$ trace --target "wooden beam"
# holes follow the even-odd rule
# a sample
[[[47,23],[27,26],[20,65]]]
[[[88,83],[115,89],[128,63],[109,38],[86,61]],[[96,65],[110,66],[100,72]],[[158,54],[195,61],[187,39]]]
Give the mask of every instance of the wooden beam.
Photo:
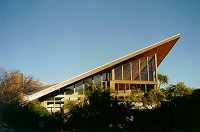
[[[115,83],[124,84],[152,84],[156,85],[158,83],[154,81],[137,81],[123,80],[111,80],[110,83],[115,84]]]

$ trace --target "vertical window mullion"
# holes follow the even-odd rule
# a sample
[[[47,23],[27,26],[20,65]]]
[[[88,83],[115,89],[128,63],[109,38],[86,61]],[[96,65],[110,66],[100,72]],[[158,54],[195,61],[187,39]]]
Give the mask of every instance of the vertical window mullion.
[[[147,62],[146,60],[147,68],[147,79],[149,82],[149,57],[147,57]]]
[[[121,73],[122,79],[123,81],[124,79],[124,74],[123,69],[124,71],[123,67],[125,66],[121,65],[121,69],[122,75]]]
[[[139,81],[141,81],[141,74],[140,63],[140,59],[138,59],[138,65],[139,77]]]
[[[132,64],[133,63],[129,62],[130,66],[130,71],[131,79],[129,80],[132,80],[132,72],[133,74],[132,69]]]

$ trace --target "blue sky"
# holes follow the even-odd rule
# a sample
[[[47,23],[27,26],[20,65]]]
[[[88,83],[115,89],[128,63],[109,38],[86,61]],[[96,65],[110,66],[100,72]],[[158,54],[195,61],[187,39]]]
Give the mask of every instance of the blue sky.
[[[159,72],[166,74],[170,77],[170,83],[184,82],[191,87],[200,88],[200,63],[199,59],[200,53],[200,1],[196,0],[150,0],[95,0],[0,0],[0,66],[9,70],[19,70],[26,75],[31,75],[45,82],[54,83],[60,82],[87,71],[101,65],[145,47],[179,33],[181,34],[181,38],[162,63],[159,68]]]

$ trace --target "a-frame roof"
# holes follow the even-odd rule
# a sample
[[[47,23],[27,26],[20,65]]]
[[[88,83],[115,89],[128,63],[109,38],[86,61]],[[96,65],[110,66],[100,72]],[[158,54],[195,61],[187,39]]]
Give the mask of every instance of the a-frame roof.
[[[178,35],[173,36],[162,41],[156,43],[145,48],[130,54],[115,60],[108,63],[104,65],[98,67],[89,71],[62,82],[45,89],[33,94],[26,97],[26,99],[30,101],[41,97],[45,95],[61,88],[68,85],[72,84],[76,82],[92,75],[100,72],[123,62],[130,59],[134,57],[138,58],[142,58],[153,54],[157,54],[157,64],[159,65],[171,49],[175,44],[180,37],[180,34],[176,34]]]

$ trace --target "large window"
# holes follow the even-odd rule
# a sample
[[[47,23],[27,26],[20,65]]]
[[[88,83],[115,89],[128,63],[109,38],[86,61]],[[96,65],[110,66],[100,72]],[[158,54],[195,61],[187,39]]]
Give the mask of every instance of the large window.
[[[83,95],[83,82],[81,81],[75,84],[75,90],[77,94],[78,92],[78,95]]]
[[[103,73],[102,76],[103,81],[108,81],[108,73]]]
[[[94,84],[99,87],[101,86],[101,75],[96,75],[92,78],[94,79]]]
[[[122,66],[121,65],[116,68],[115,69],[115,80],[122,80]]]
[[[85,85],[85,89],[87,89],[92,86],[92,77],[88,77],[90,78],[86,78],[84,81]]]
[[[139,64],[138,60],[134,60],[136,61],[131,62],[132,66],[132,80],[139,80]]]
[[[131,80],[131,74],[130,67],[130,63],[128,62],[124,64],[123,67],[123,80]]]
[[[71,86],[64,87],[64,94],[69,95],[74,94],[74,85],[69,85]]]
[[[141,76],[141,80],[144,81],[148,81],[148,76],[147,63],[147,58],[144,58],[140,60],[140,64]]]
[[[148,64],[149,66],[149,81],[155,81],[156,71],[155,60],[155,56],[151,56],[150,55]]]

